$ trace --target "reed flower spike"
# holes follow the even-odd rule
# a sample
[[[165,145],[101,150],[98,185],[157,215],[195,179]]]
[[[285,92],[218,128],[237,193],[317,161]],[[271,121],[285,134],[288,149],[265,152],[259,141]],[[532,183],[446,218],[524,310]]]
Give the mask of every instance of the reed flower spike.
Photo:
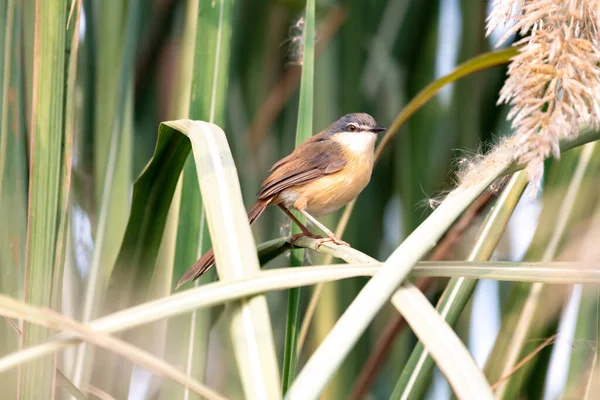
[[[508,117],[512,122],[518,144],[518,150],[515,155],[518,162],[526,163],[529,179],[538,186],[542,176],[544,159],[551,155],[559,157],[559,139],[576,137],[584,125],[600,129],[600,0],[496,0],[487,22],[487,36],[498,26],[505,26],[510,20],[515,22],[496,44],[500,46],[513,34],[518,32],[525,37],[512,45],[522,46],[519,53],[509,65],[508,76],[500,93],[498,104],[505,103],[512,105]]]

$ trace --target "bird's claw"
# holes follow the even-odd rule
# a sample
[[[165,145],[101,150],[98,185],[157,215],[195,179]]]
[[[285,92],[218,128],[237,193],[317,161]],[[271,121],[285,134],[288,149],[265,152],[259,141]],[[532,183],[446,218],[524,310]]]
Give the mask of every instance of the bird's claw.
[[[290,240],[290,244],[292,247],[293,249],[294,245],[294,242],[300,238],[305,237],[311,238],[319,240],[323,239],[322,236],[311,234],[309,234],[301,232],[302,233],[295,234],[291,236]]]
[[[318,235],[303,233],[299,233],[291,236],[290,240],[289,242],[293,249],[294,245],[294,242],[300,238],[305,237],[316,239],[316,250],[318,250],[323,243],[328,242],[332,242],[338,245],[350,246],[350,244],[344,241],[333,236],[324,238],[324,237]]]
[[[332,242],[338,245],[350,246],[350,244],[342,240],[337,238],[334,236],[330,237],[317,239],[317,243],[316,248],[318,250],[323,243],[328,242]]]

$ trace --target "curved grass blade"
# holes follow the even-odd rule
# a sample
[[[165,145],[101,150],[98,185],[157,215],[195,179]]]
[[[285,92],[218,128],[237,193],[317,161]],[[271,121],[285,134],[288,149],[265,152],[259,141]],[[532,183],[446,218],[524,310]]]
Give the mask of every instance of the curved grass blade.
[[[168,214],[163,236],[157,257],[156,267],[149,293],[149,298],[158,298],[167,296],[171,293],[175,267],[178,244],[178,238],[186,245],[190,245],[189,241],[194,241],[193,234],[188,237],[180,238],[179,233],[182,213],[184,189],[185,170],[184,166],[174,193]],[[181,55],[176,72],[176,79],[170,90],[172,100],[167,108],[169,119],[188,118],[189,113],[193,71],[194,67],[194,55],[196,36],[196,29],[198,18],[198,0],[187,1],[186,8],[186,14],[183,24],[180,48]],[[185,316],[169,321],[159,321],[149,328],[154,336],[153,345],[155,353],[172,365],[184,365],[189,349],[182,345],[185,341],[179,340],[178,336],[184,336],[189,330],[189,319]],[[177,398],[190,397],[189,389],[172,381],[165,382],[154,377],[149,387],[159,387],[161,398]],[[191,224],[200,223],[195,219],[190,219]],[[142,331],[138,333],[142,337],[148,333]],[[191,377],[190,372],[184,372],[187,376]],[[199,242],[195,240],[195,248]],[[188,336],[187,342],[192,344]],[[191,318],[196,318],[194,313]]]
[[[518,54],[519,48],[515,47],[486,53],[469,60],[460,65],[451,73],[436,80],[421,90],[402,110],[396,117],[377,148],[376,155],[378,160],[384,149],[399,131],[406,121],[428,101],[436,95],[443,87],[475,72],[496,66],[508,63],[512,58]]]
[[[492,391],[483,373],[478,367],[465,346],[451,327],[436,311],[425,296],[413,284],[406,284],[392,296],[392,303],[405,318],[415,334],[424,345],[448,380],[454,391],[460,399],[494,399]]]
[[[251,276],[259,272],[259,266],[254,244],[242,199],[236,169],[223,131],[216,125],[200,121],[181,120],[162,123],[161,127],[182,133],[188,136],[192,144],[201,192],[211,235],[218,273],[223,281]],[[242,300],[231,306],[230,330],[246,398],[275,398],[279,396],[279,374],[267,304],[264,295]]]
[[[131,210],[125,234],[118,257],[111,274],[103,305],[105,314],[110,313],[147,300],[158,254],[169,210],[180,172],[191,149],[189,141],[186,137],[177,133],[166,134],[160,128],[154,156],[134,183]],[[112,354],[100,353],[102,358],[94,361],[93,383],[114,395],[118,392],[122,394],[129,390],[130,370],[129,365],[119,365],[119,378],[114,377],[110,378],[106,372],[101,373],[102,368],[116,371],[118,360]],[[132,341],[139,337],[134,331],[128,334]]]
[[[119,310],[129,305],[139,303],[145,298],[154,270],[157,255],[173,194],[181,171],[192,146],[187,137],[161,124],[159,128],[158,139],[154,155],[135,182],[134,185],[131,211],[121,249],[112,273],[106,297],[109,310]],[[136,292],[119,290],[123,287],[136,287]]]
[[[254,277],[228,282],[215,282],[160,299],[147,302],[92,321],[88,325],[94,332],[115,333],[198,309],[205,308],[275,290],[280,290],[361,276],[372,276],[380,270],[382,263],[374,264],[362,261],[360,264],[342,265],[327,265],[299,268],[289,268],[264,271]],[[472,279],[489,279],[513,282],[540,282],[552,284],[585,283],[590,284],[600,284],[600,264],[547,263],[524,263],[502,262],[471,263],[463,262],[421,262],[410,273],[410,278],[427,277],[456,277],[461,276]],[[80,342],[78,338],[70,336],[59,336],[47,342],[0,358],[0,373],[22,364],[53,353]],[[358,257],[356,261],[368,260],[368,256],[345,247],[346,256]],[[313,239],[298,239],[296,244],[311,248],[316,247]],[[323,244],[320,249],[324,251],[328,244]],[[0,303],[5,296],[0,295]]]
[[[511,216],[528,183],[527,172],[521,171],[513,176],[485,220],[480,229],[480,233],[470,254],[467,261],[486,261],[491,257],[503,234]],[[419,398],[425,394],[434,367],[434,363],[422,343],[418,343],[405,366],[402,373],[390,398],[394,399],[407,398]],[[451,327],[455,326],[460,316],[473,294],[478,281],[462,278],[451,278],[436,308],[440,314]]]
[[[181,70],[178,93],[181,113],[176,117],[208,121],[224,127],[229,73],[229,67],[232,27],[233,1],[223,0],[212,4],[206,1],[190,0],[187,4],[182,44],[182,51],[189,69]],[[194,159],[189,157],[184,167],[181,205],[172,282],[177,282],[189,267],[209,248],[210,241],[198,181]],[[169,321],[169,328],[166,355],[175,365],[184,365],[188,375],[193,376],[202,381],[205,375],[212,310],[198,310],[175,320]],[[188,389],[175,385],[164,385],[161,389],[161,397],[166,399],[187,397]],[[196,285],[201,285],[215,280],[214,270],[196,280]]]
[[[20,318],[29,322],[52,329],[56,329],[76,335],[91,344],[108,349],[123,356],[157,374],[166,376],[192,389],[197,393],[209,399],[222,399],[224,398],[213,391],[181,373],[174,367],[166,363],[161,359],[130,344],[105,333],[98,333],[77,321],[68,318],[54,311],[29,305],[13,299],[3,297],[0,311],[3,315],[15,318]]]

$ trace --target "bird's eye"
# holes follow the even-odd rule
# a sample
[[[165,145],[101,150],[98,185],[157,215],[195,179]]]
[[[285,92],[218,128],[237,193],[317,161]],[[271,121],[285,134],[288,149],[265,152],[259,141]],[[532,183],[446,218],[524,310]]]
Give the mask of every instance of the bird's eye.
[[[357,126],[353,124],[349,124],[348,126],[348,130],[351,132],[356,132],[358,130]]]

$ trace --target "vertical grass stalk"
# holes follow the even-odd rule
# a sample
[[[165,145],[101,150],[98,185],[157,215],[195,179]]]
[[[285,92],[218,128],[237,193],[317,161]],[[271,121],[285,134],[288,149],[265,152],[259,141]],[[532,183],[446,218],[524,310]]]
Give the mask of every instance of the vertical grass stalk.
[[[64,117],[66,28],[68,5],[66,0],[56,2],[36,1],[35,9],[32,92],[30,148],[30,169],[26,259],[25,300],[29,304],[50,307],[53,293],[53,262],[57,243],[58,213],[59,207]],[[19,392],[21,398],[43,399],[51,397],[54,390],[55,357],[47,357],[24,366],[20,369]],[[30,324],[23,324],[22,345],[28,347],[44,341],[48,335],[48,329]]]
[[[83,306],[82,320],[86,322],[97,316],[101,309],[108,285],[107,280],[123,236],[128,209],[130,194],[132,157],[131,152],[132,146],[133,86],[130,79],[132,75],[140,15],[139,10],[140,4],[138,0],[130,0],[124,5],[118,7],[101,4],[99,10],[99,20],[98,51],[96,71],[97,93],[95,115],[95,176],[98,211],[96,216],[94,249],[87,281]],[[107,364],[101,365],[105,361],[93,362],[96,367],[92,368],[93,351],[89,345],[83,345],[78,349],[73,378],[74,384],[79,387],[86,387],[92,373],[97,386],[102,387],[110,393],[112,386],[128,375],[124,373],[114,374],[106,372],[114,370]],[[123,22],[115,29],[115,19]],[[133,288],[121,287],[124,292]]]
[[[300,52],[301,56],[302,68],[298,118],[296,134],[296,147],[312,136],[313,106],[314,78],[314,49],[315,27],[315,0],[307,0],[304,21],[304,26]],[[299,325],[300,287],[288,290],[288,309],[287,314],[283,364],[282,369],[282,391],[285,395],[295,375],[297,352],[297,340]],[[291,250],[290,266],[302,266],[304,262],[304,249]],[[292,235],[302,232],[296,225],[292,223]],[[303,223],[307,222],[304,216],[295,211],[295,216]]]
[[[226,87],[218,84],[218,80],[227,77],[229,54],[229,36],[221,37],[230,30],[230,15],[229,11],[221,13],[222,3],[216,8],[205,9],[206,3],[202,2],[203,12],[199,12],[200,0],[188,0],[185,12],[184,24],[181,41],[181,66],[174,98],[177,105],[176,118],[190,118],[200,120],[216,119],[216,124],[223,124],[224,116],[222,112],[226,98]],[[188,267],[198,259],[206,248],[202,247],[205,219],[193,157],[188,157],[181,176],[183,184],[172,281],[177,282]],[[204,379],[208,349],[211,310],[195,310],[190,314],[171,319],[169,325],[166,357],[172,364],[183,366],[186,374],[200,381]],[[166,383],[161,389],[161,398],[197,398],[188,389],[171,383]],[[212,280],[214,276],[212,271],[200,278],[196,285]],[[214,65],[222,66],[215,77]],[[210,89],[215,83],[219,89],[214,92]],[[210,115],[210,109],[218,110]],[[226,42],[217,49],[216,43],[222,44]]]
[[[3,1],[0,7],[0,155],[0,222],[0,270],[2,274],[0,281],[0,292],[22,299],[23,278],[25,271],[25,257],[27,198],[27,165],[26,150],[27,142],[21,117],[23,106],[22,95],[21,7],[16,0]],[[19,349],[20,338],[17,332],[9,323],[3,323],[0,327],[0,353],[7,354]],[[3,395],[9,398],[15,398],[17,387],[17,371],[13,370],[0,376],[0,386],[3,390]]]

